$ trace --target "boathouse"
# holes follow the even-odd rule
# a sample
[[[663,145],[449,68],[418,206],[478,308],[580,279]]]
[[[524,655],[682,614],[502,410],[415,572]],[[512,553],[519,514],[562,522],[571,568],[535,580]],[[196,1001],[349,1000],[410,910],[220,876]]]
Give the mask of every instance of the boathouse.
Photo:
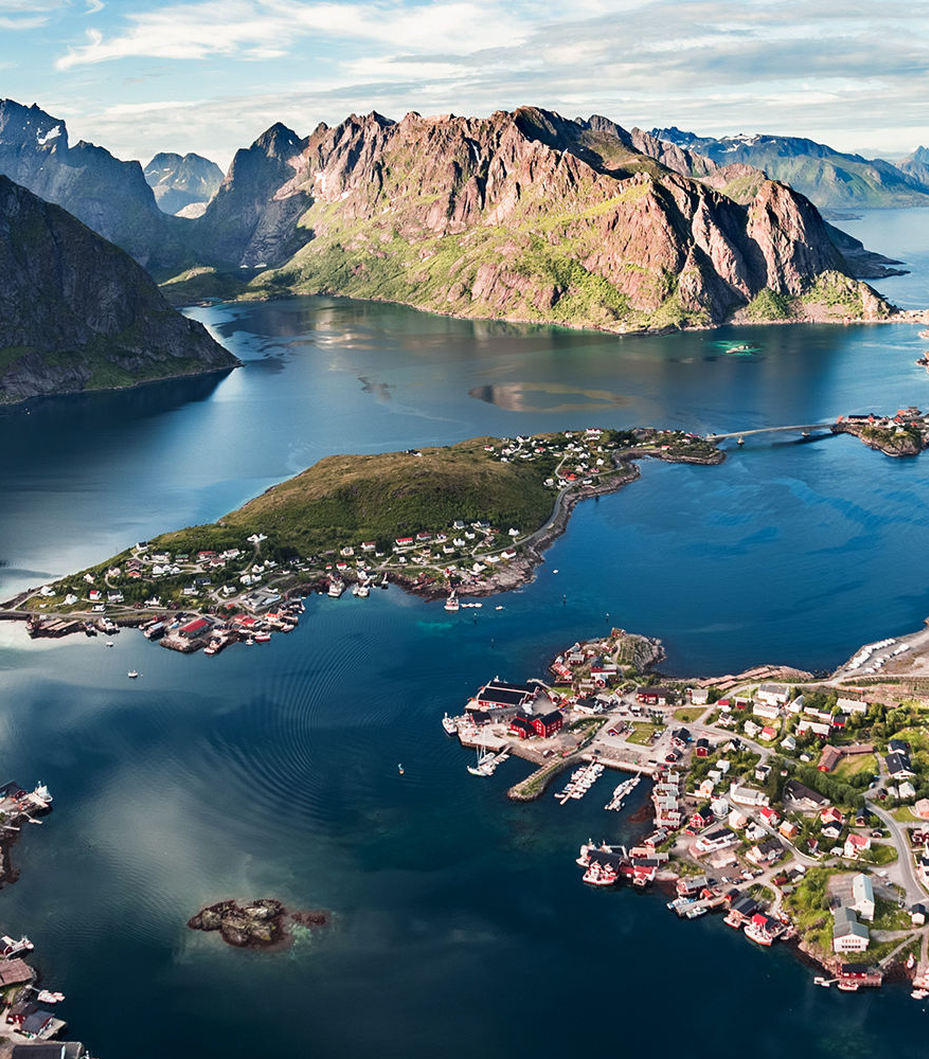
[[[518,684],[513,684],[495,679],[483,687],[476,696],[476,701],[479,707],[485,709],[513,708],[522,709],[532,702],[538,691],[538,685]]]

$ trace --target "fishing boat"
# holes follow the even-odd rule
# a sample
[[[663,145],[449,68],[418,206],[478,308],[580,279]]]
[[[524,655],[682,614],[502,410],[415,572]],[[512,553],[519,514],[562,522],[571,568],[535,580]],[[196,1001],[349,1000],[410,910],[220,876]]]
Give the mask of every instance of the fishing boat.
[[[859,988],[859,983],[856,981],[840,980],[837,987],[840,991],[853,992],[857,992]]]
[[[254,639],[256,643],[268,643],[271,639],[271,633],[263,631],[262,632],[258,632],[254,635]]]
[[[47,786],[43,783],[40,780],[34,790],[28,795],[28,799],[35,805],[42,809],[46,809],[51,805],[53,798]]]
[[[24,935],[17,940],[5,935],[0,936],[0,958],[5,959],[11,959],[23,953],[32,951],[34,947],[33,943]]]

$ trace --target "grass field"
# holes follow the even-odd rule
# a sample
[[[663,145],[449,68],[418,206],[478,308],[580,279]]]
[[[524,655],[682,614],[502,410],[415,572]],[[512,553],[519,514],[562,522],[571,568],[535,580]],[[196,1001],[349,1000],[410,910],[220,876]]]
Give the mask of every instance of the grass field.
[[[878,774],[878,764],[874,754],[861,754],[843,757],[832,774],[837,778],[846,781],[851,777],[860,773]]]
[[[704,713],[707,707],[686,707],[675,710],[673,715],[676,720],[685,723],[691,723]]]
[[[652,724],[639,722],[633,725],[633,731],[626,738],[627,742],[645,746],[650,745],[653,734],[661,730],[661,726]]]

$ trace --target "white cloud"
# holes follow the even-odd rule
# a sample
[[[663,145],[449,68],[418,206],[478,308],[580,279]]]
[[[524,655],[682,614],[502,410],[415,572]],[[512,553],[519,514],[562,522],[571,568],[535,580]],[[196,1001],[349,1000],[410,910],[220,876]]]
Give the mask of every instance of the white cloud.
[[[87,4],[87,8],[84,15],[90,15],[98,13],[104,9],[106,5],[102,0],[86,0]]]
[[[146,57],[179,60],[201,60],[216,56],[265,59],[282,56],[301,38],[308,37],[392,45],[410,50],[438,48],[463,55],[503,40],[513,45],[525,37],[526,25],[499,3],[468,0],[432,4],[411,8],[401,2],[360,4],[340,3],[307,3],[296,0],[207,0],[194,4],[176,4],[153,11],[127,15],[128,29],[106,38],[97,30],[88,30],[86,43],[72,47],[56,63],[58,69],[127,58]]]
[[[112,17],[106,32],[93,31],[58,60],[58,67],[88,87],[81,132],[126,156],[142,156],[161,148],[200,150],[223,162],[277,119],[304,135],[321,119],[334,124],[349,113],[375,109],[398,118],[408,110],[481,114],[530,102],[572,115],[601,112],[627,126],[680,125],[711,134],[753,130],[806,135],[846,149],[865,141],[889,152],[929,140],[924,88],[929,67],[929,23],[901,0],[845,0],[841,8],[812,0],[551,0],[544,7],[531,0],[448,0],[412,5],[410,0],[320,0],[198,0]],[[94,68],[121,59],[133,59],[130,102],[102,108],[100,100],[113,100],[109,75]],[[169,92],[179,101],[144,101],[164,76],[178,82]],[[73,114],[77,98],[61,92]]]
[[[18,31],[23,31],[39,28],[47,24],[52,14],[62,8],[66,0],[48,0],[44,2],[38,0],[0,0],[0,29]]]

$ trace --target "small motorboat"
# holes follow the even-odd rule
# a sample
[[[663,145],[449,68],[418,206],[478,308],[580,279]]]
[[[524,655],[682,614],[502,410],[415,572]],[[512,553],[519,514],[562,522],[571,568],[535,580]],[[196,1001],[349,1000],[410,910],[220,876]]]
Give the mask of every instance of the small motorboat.
[[[400,775],[404,775],[404,769],[402,765],[398,763],[398,774]]]
[[[127,675],[131,679],[137,679],[141,675],[138,671],[134,670],[130,670]]]
[[[105,641],[105,646],[108,648],[112,648],[114,645],[114,641],[110,640]]]

